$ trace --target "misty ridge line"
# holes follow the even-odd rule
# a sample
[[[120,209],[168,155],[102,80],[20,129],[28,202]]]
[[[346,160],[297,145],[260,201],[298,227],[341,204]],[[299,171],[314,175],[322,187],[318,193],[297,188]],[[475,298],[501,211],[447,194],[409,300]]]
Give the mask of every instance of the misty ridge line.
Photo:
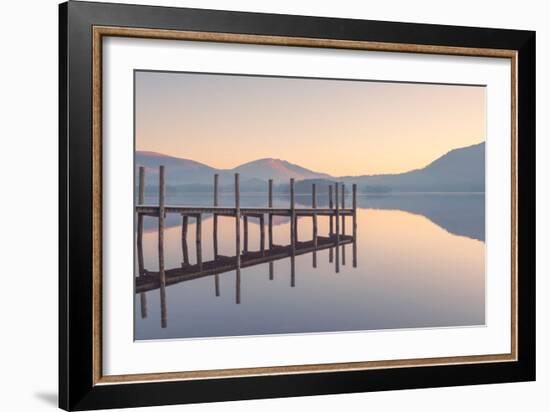
[[[268,157],[253,160],[243,163],[232,168],[217,168],[198,161],[186,158],[174,156],[154,151],[136,150],[136,155],[155,157],[166,159],[170,159],[189,162],[201,166],[207,167],[220,172],[238,172],[238,169],[251,165],[257,162],[269,162],[275,165],[285,164],[308,171],[312,173],[320,174],[332,179],[339,179],[355,177],[389,176],[404,174],[423,169],[423,168],[412,169],[408,171],[393,173],[362,174],[358,175],[349,175],[337,176],[322,172],[316,172],[283,159]],[[449,150],[439,157],[427,164],[424,168],[427,167],[440,158],[456,150],[469,148],[484,144],[484,141],[476,144],[455,148]]]
[[[275,191],[281,193],[288,192],[290,178],[296,179],[296,193],[309,193],[314,182],[320,192],[328,191],[328,186],[336,182],[347,184],[357,184],[359,192],[385,193],[390,192],[485,192],[485,142],[476,144],[451,150],[434,160],[423,168],[400,173],[350,176],[332,176],[326,173],[314,171],[288,161],[271,158],[264,158],[248,162],[230,169],[218,169],[196,161],[147,151],[136,151],[135,156],[136,172],[142,165],[146,170],[146,192],[150,192],[157,184],[158,166],[165,165],[167,172],[167,186],[168,192],[198,193],[211,191],[214,174],[218,174],[220,179],[220,192],[233,191],[233,175],[238,172],[241,176],[241,191],[246,192],[263,192],[267,190],[266,184],[269,179],[273,179]]]
[[[190,159],[164,154],[159,152],[149,151],[141,151],[137,150],[135,154],[140,155],[153,157],[157,157],[160,159],[170,159],[192,163],[194,163],[199,166],[207,167],[220,172],[238,172],[239,169],[253,164],[257,162],[263,162],[270,163],[276,167],[282,164],[290,165],[290,166],[303,169],[308,171],[312,173],[324,174],[329,178],[336,178],[333,176],[325,173],[315,172],[283,159],[273,158],[267,157],[249,161],[231,168],[218,168]]]

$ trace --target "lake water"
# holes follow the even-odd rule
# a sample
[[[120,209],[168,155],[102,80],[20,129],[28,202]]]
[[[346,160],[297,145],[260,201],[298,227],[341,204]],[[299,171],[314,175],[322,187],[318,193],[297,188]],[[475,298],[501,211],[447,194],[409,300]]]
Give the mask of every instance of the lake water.
[[[354,268],[351,244],[339,247],[339,270],[337,274],[334,257],[330,263],[330,249],[316,251],[317,268],[313,268],[313,253],[295,256],[295,274],[291,277],[291,257],[275,261],[271,279],[269,262],[241,269],[239,283],[235,270],[217,275],[219,296],[216,296],[216,277],[212,275],[166,286],[166,327],[161,327],[161,305],[159,288],[135,296],[135,339],[186,338],[416,328],[426,328],[483,325],[485,321],[485,194],[413,194],[358,195],[356,248],[357,260]],[[181,216],[168,214],[165,233],[165,269],[181,267],[183,261],[181,242]],[[144,268],[150,271],[158,271],[158,219],[146,216],[143,240]],[[235,218],[219,217],[219,255],[235,256]],[[213,259],[213,218],[205,215],[202,224],[202,262]],[[275,244],[289,244],[290,223],[287,217],[274,217],[273,235]],[[211,205],[211,195],[168,196],[166,204]],[[241,207],[268,205],[266,194],[241,194]],[[298,218],[298,237],[300,241],[312,240],[312,218]],[[260,232],[256,218],[249,220],[249,250],[259,250]],[[188,240],[190,263],[195,264],[195,221],[190,217]],[[318,234],[325,237],[329,231],[329,217],[318,217]],[[233,195],[229,193],[220,195],[220,205],[233,206]],[[310,207],[310,197],[297,195],[297,207]],[[274,206],[288,207],[288,198],[276,196]],[[319,193],[317,207],[327,207],[326,194]],[[351,234],[352,218],[346,217],[347,234]],[[146,198],[145,204],[157,204],[156,198]],[[352,205],[348,196],[346,206]]]

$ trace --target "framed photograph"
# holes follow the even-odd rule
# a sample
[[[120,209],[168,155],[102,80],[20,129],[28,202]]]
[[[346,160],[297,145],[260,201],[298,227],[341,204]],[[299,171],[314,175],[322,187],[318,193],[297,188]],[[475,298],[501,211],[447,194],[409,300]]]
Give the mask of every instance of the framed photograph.
[[[60,408],[78,410],[535,380],[535,32],[525,31],[81,2],[60,4],[60,378]]]

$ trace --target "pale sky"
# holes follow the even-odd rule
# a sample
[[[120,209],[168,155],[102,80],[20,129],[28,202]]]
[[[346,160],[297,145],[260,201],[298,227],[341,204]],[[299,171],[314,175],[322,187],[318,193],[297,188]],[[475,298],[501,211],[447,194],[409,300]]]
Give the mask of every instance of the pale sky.
[[[283,159],[315,171],[338,176],[403,172],[424,166],[450,150],[485,141],[485,87],[356,81],[155,72],[138,71],[135,76],[136,134],[136,148],[194,160],[218,168],[232,168],[246,162],[263,158]]]

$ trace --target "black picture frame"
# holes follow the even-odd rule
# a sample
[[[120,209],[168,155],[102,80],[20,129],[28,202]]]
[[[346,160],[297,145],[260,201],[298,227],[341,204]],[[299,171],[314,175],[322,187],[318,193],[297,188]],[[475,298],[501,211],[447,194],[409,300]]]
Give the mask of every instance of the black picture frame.
[[[535,35],[533,31],[480,28],[252,13],[70,1],[59,6],[59,377],[59,406],[66,410],[82,410],[313,395],[525,381],[535,380]],[[109,26],[327,39],[511,50],[517,51],[517,168],[519,193],[517,207],[518,276],[517,362],[495,362],[310,373],[302,373],[191,380],[98,385],[94,383],[92,263],[93,255],[92,202],[93,198],[92,157],[92,27]]]

